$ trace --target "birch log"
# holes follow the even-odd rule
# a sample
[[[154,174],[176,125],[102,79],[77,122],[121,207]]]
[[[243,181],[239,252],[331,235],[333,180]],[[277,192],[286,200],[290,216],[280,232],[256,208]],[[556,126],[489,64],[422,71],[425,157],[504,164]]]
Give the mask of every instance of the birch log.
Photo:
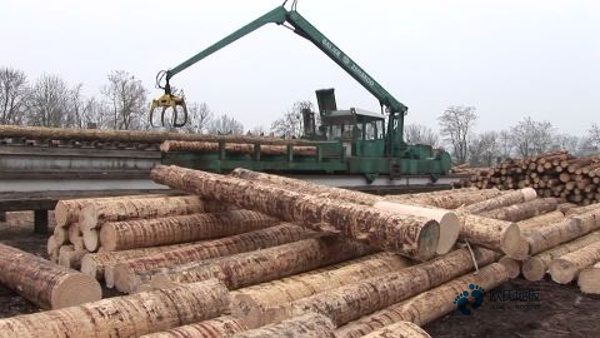
[[[599,262],[588,268],[583,269],[579,274],[578,279],[578,285],[581,291],[581,292],[589,294],[600,294],[600,262]]]
[[[408,260],[396,254],[386,252],[382,252],[318,270],[240,289],[230,293],[231,302],[230,306],[232,314],[242,317],[263,318],[268,318],[272,316],[271,311],[281,304],[290,303],[296,300],[353,283],[357,283],[369,278],[396,271],[411,265]]]
[[[115,297],[68,308],[19,316],[0,320],[0,337],[39,338],[87,338],[91,337],[102,338],[116,337],[123,338],[133,338],[145,334],[164,330],[216,317],[227,308],[227,289],[222,285],[213,281],[203,283],[195,283],[172,289],[141,293],[122,297]]]
[[[421,260],[427,260],[435,255],[439,238],[439,225],[435,220],[419,217],[399,216],[392,213],[363,206],[316,197],[266,185],[254,184],[248,181],[195,170],[186,169],[174,166],[169,167],[159,165],[152,170],[151,175],[156,182],[197,194],[205,198],[232,204],[242,208],[258,211],[267,215],[303,225],[315,230],[338,234],[387,250],[394,251]]]
[[[530,281],[537,281],[542,279],[548,269],[548,267],[552,260],[560,257],[569,253],[580,249],[596,242],[600,242],[600,232],[594,232],[561,245],[560,245],[531,257],[524,262],[522,266],[522,273],[525,278]]]
[[[11,289],[42,308],[54,309],[76,305],[101,299],[102,295],[100,286],[96,280],[82,273],[57,265],[42,258],[0,243],[0,283]]]
[[[468,249],[459,249],[430,261],[406,268],[399,271],[371,278],[358,283],[348,285],[311,296],[280,307],[279,311],[273,310],[276,315],[268,319],[275,320],[308,312],[314,312],[326,315],[338,326],[360,317],[389,306],[402,300],[429,289],[470,271],[474,268],[474,261]],[[493,262],[498,256],[495,252],[481,248],[474,248],[475,259],[480,266]],[[250,326],[263,321],[267,318],[254,318],[249,316],[245,318]]]
[[[165,331],[148,334],[142,336],[139,338],[228,338],[238,333],[249,330],[241,319],[231,316],[225,315],[212,319],[206,320],[201,322],[178,327]]]
[[[561,284],[565,284],[569,283],[575,279],[581,270],[592,265],[596,262],[600,260],[600,242],[596,242],[587,246],[562,256],[559,258],[553,260],[550,264],[549,269],[549,273],[554,281]]]
[[[101,204],[87,204],[80,212],[80,218],[79,222],[81,226],[92,229],[100,227],[103,223],[121,221],[131,219],[144,219],[186,214],[210,212],[223,211],[227,209],[227,206],[213,201],[204,201],[196,196],[176,196],[174,197],[151,198],[139,199],[123,199],[116,198]]]
[[[431,338],[431,336],[421,328],[415,324],[410,322],[405,321],[402,321],[389,325],[363,336],[363,338]]]
[[[159,289],[176,286],[180,283],[191,283],[213,278],[219,279],[231,290],[284,277],[318,268],[323,266],[337,263],[372,253],[374,249],[364,244],[330,236],[325,236],[318,238],[312,238],[264,249],[215,259],[204,262],[194,263],[165,270],[153,276],[152,280]],[[118,290],[126,293],[131,290]]]
[[[239,333],[233,336],[235,338],[269,338],[292,337],[315,338],[334,338],[333,334],[335,327],[329,318],[320,314],[312,313],[307,313],[283,321],[279,323],[268,325],[267,326]]]
[[[175,266],[202,260],[256,250],[292,242],[314,236],[299,226],[285,223],[280,225],[269,228],[215,240],[201,242],[196,244],[150,256],[132,259],[114,266],[114,285],[120,290],[133,290],[145,281],[140,279],[140,273],[155,269]]]
[[[456,310],[455,300],[458,295],[469,289],[469,285],[477,285],[484,291],[490,290],[508,281],[512,272],[501,263],[493,263],[480,269],[477,274],[468,273],[451,281],[404,301],[390,306],[384,309],[349,323],[337,329],[335,333],[337,338],[354,338],[361,337],[374,331],[401,321],[408,321],[420,326],[424,326],[428,323]]]
[[[105,251],[111,251],[131,249],[197,241],[203,239],[209,239],[234,235],[269,227],[279,222],[275,219],[249,210],[232,210],[220,213],[192,214],[151,219],[133,220],[118,222],[105,223],[100,230],[100,242]]]

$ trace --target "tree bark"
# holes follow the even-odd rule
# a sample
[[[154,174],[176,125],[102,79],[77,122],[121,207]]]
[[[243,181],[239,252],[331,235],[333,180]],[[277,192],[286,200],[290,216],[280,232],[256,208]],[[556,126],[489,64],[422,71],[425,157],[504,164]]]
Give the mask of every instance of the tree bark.
[[[232,314],[239,317],[264,319],[272,317],[271,311],[280,305],[293,302],[293,301],[350,284],[357,283],[369,278],[393,272],[410,266],[411,262],[399,255],[387,252],[382,252],[329,267],[274,281],[251,286],[231,292],[230,297]],[[258,327],[265,322],[248,322],[249,327]]]
[[[244,210],[233,210],[220,213],[195,214],[174,216],[152,219],[133,220],[118,222],[105,223],[100,230],[100,243],[105,251],[113,251],[156,246],[197,241],[203,239],[209,239],[234,235],[264,228],[274,225],[280,221],[256,212]]]
[[[387,200],[397,201],[446,209],[456,209],[460,207],[466,206],[500,196],[504,195],[506,193],[497,189],[487,189],[485,190],[461,192],[440,195],[432,194],[422,194],[406,195],[386,196]]]
[[[120,290],[131,291],[144,282],[140,278],[140,274],[147,271],[160,268],[171,267],[197,261],[251,251],[297,241],[314,235],[299,226],[285,223],[274,227],[214,240],[201,242],[174,250],[168,251],[150,256],[136,258],[114,265],[114,285]]]
[[[162,153],[177,152],[209,153],[220,151],[218,142],[188,141],[184,141],[166,140],[159,146]],[[225,143],[225,149],[227,153],[238,154],[254,154],[254,144],[242,143]],[[287,146],[283,145],[261,145],[260,149],[262,155],[270,155],[279,156],[287,154]],[[295,156],[317,156],[317,150],[315,146],[293,146],[292,151]]]
[[[421,328],[415,324],[410,322],[405,321],[402,321],[389,325],[363,336],[363,338],[431,338],[431,336]]]
[[[92,229],[101,227],[102,223],[120,221],[132,219],[147,219],[178,215],[209,212],[225,211],[228,206],[212,201],[204,201],[196,196],[176,196],[171,197],[136,199],[127,199],[123,200],[118,198],[98,204],[88,204],[80,211],[80,222],[81,226]]]
[[[491,199],[489,199],[464,207],[465,211],[474,214],[484,213],[483,212],[500,208],[508,206],[533,200],[537,197],[535,190],[531,188],[525,188],[516,191],[512,191]]]
[[[474,267],[474,261],[469,250],[465,248],[457,250],[427,262],[403,269],[399,271],[368,279],[362,282],[349,285],[317,294],[282,306],[279,313],[270,319],[274,320],[278,318],[309,312],[321,313],[329,317],[338,326],[388,306],[437,286],[451,279],[471,271]],[[497,256],[495,252],[481,248],[474,248],[475,259],[479,265],[486,265],[496,260]],[[247,319],[251,322],[256,322],[260,319]]]
[[[337,338],[350,338],[361,337],[374,331],[401,321],[408,321],[420,326],[424,326],[428,323],[456,310],[455,300],[458,295],[469,289],[470,284],[476,285],[487,292],[509,280],[512,273],[507,267],[500,263],[493,263],[480,269],[477,274],[468,273],[442,285],[404,301],[390,306],[384,309],[349,323],[337,329],[335,333]]]
[[[202,262],[195,262],[190,264],[149,272],[153,275],[151,281],[158,279],[157,289],[175,286],[181,283],[191,283],[213,278],[219,279],[231,290],[277,279],[318,268],[324,266],[337,263],[372,253],[374,249],[363,244],[331,236],[323,236],[319,238],[307,239],[260,250],[223,257]],[[119,290],[126,293],[128,290]]]
[[[7,319],[0,320],[0,337],[19,337],[54,338],[58,337],[81,338],[95,337],[100,338],[118,337],[122,338],[137,337],[144,334],[168,329],[216,317],[227,309],[227,289],[222,285],[214,281],[191,284],[173,289],[156,291],[121,297],[115,297],[68,308],[19,316]]]
[[[600,261],[594,265],[581,271],[578,277],[578,284],[581,292],[589,294],[600,294]]]
[[[569,283],[575,279],[581,270],[592,265],[596,262],[600,260],[600,242],[596,242],[555,259],[550,264],[549,269],[549,273],[554,281],[561,284],[565,284]]]
[[[542,214],[556,210],[558,204],[558,200],[554,198],[541,198],[513,205],[492,210],[477,214],[483,217],[487,217],[514,222],[525,220]]]
[[[239,333],[233,336],[235,338],[269,338],[292,337],[315,338],[333,338],[335,326],[329,318],[320,314],[312,313],[306,313],[283,321],[279,323],[269,325],[259,328]]]
[[[520,233],[518,226],[515,223],[487,218],[462,212],[458,212],[459,219],[461,220],[461,225],[460,238],[466,240],[470,243],[479,245],[493,250],[500,251],[513,258],[521,260],[527,256],[527,248],[523,248],[526,244]]]
[[[88,250],[75,250],[73,245],[64,245],[59,249],[58,264],[65,267],[77,270],[81,269],[81,261],[86,254],[88,254]]]
[[[399,216],[392,213],[363,206],[302,194],[271,186],[254,184],[244,180],[193,170],[176,167],[156,166],[152,171],[151,175],[154,181],[201,195],[205,198],[233,204],[241,208],[259,211],[267,215],[303,225],[314,230],[337,234],[387,250],[394,251],[421,260],[427,260],[435,255],[439,238],[439,224],[434,220],[419,217]]]
[[[216,318],[203,321],[198,323],[181,326],[165,331],[148,334],[142,336],[139,338],[228,338],[238,333],[248,330],[248,328],[242,320],[232,316],[224,315]]]
[[[6,286],[42,308],[53,309],[71,306],[101,299],[102,295],[100,286],[96,280],[82,273],[57,265],[42,258],[0,243],[0,283]]]
[[[540,215],[524,220],[518,222],[517,224],[521,232],[521,233],[525,234],[532,229],[533,229],[550,224],[559,222],[564,220],[565,218],[564,214],[560,211],[555,211]]]

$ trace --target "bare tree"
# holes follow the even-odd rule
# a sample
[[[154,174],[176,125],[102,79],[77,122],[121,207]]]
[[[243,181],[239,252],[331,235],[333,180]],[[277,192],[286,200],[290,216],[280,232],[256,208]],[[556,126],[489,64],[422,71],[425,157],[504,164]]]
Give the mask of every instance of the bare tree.
[[[549,150],[552,144],[552,138],[554,129],[551,123],[547,121],[535,121],[530,117],[526,117],[515,126],[511,128],[512,137],[515,148],[520,156],[525,157],[531,156],[543,153]]]
[[[588,131],[587,139],[588,138],[591,145],[597,148],[600,148],[600,125],[599,125],[595,123],[594,122]]]
[[[439,136],[436,131],[426,126],[418,124],[407,124],[404,129],[405,137],[405,141],[410,144],[421,144],[430,145],[434,148],[438,148],[440,145],[440,140]]]
[[[268,129],[265,127],[261,125],[260,126],[256,126],[249,129],[247,133],[250,135],[257,136],[263,136],[268,134]]]
[[[108,76],[109,83],[104,87],[102,91],[112,109],[112,128],[119,130],[140,129],[147,127],[148,124],[145,118],[148,109],[146,101],[147,91],[139,80],[129,73],[124,71],[113,71]]]
[[[489,131],[481,134],[474,135],[469,142],[469,161],[471,165],[478,166],[484,165],[485,166],[489,166],[493,165],[499,154],[499,144],[498,140],[499,136],[497,132],[493,131]]]
[[[68,114],[70,89],[65,81],[59,77],[54,75],[42,75],[35,83],[31,91],[29,99],[27,118],[29,123],[36,126],[53,127],[64,127],[68,119]]]
[[[26,100],[29,92],[26,75],[22,71],[4,67],[0,68],[0,124],[20,124],[23,120],[25,113]]]
[[[511,133],[507,130],[501,130],[498,134],[497,142],[498,144],[499,155],[502,159],[506,159],[511,157],[513,152],[514,146]]]
[[[578,137],[573,135],[561,134],[554,137],[553,143],[551,147],[554,150],[566,150],[570,153],[576,155],[580,155],[581,151],[582,140]]]
[[[290,109],[285,112],[282,117],[274,121],[271,125],[271,131],[277,135],[281,135],[287,138],[298,138],[302,136],[304,131],[304,126],[302,112],[305,109],[314,110],[314,105],[309,100],[295,102]]]
[[[194,102],[188,105],[188,123],[182,128],[179,130],[191,133],[202,133],[207,130],[209,124],[212,118],[212,114],[207,104],[203,102],[199,103]]]
[[[451,145],[452,147],[454,158],[457,164],[462,164],[467,161],[468,153],[468,141],[473,127],[478,117],[476,113],[476,108],[469,106],[449,106],[438,119],[441,129],[442,134]]]
[[[207,130],[209,134],[218,134],[222,135],[229,134],[238,135],[243,134],[244,130],[243,124],[232,117],[227,116],[227,114],[224,114],[212,120],[208,123]]]

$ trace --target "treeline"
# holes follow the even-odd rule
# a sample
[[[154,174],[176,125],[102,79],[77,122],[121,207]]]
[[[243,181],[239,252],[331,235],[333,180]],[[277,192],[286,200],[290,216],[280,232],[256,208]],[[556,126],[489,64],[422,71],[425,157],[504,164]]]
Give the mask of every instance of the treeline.
[[[595,123],[591,123],[586,135],[579,136],[559,133],[556,127],[550,121],[537,121],[530,117],[525,117],[510,128],[504,130],[476,132],[474,128],[478,119],[478,115],[475,107],[463,106],[450,106],[438,117],[439,131],[429,127],[420,125],[407,125],[405,129],[405,137],[408,143],[421,143],[444,148],[452,154],[455,164],[461,164],[468,163],[473,166],[490,166],[507,158],[521,158],[533,156],[555,150],[564,149],[577,156],[584,156],[599,153],[600,145],[600,126]]]

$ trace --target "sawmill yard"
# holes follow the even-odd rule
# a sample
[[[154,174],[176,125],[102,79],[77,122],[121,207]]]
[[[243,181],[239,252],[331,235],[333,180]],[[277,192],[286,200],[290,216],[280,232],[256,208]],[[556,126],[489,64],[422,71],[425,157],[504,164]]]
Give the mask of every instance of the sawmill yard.
[[[372,195],[239,168],[226,175],[157,164],[149,174],[154,182],[173,188],[174,192],[60,200],[49,214],[49,235],[32,234],[34,218],[30,212],[9,212],[0,226],[0,279],[2,286],[0,290],[0,337],[279,337],[595,337],[600,331],[600,264],[600,206],[594,203],[595,194],[568,182],[595,182],[598,158],[576,158],[563,150],[521,160],[504,161],[493,168],[472,170],[455,189],[412,194]],[[534,172],[540,180],[521,183]]]

